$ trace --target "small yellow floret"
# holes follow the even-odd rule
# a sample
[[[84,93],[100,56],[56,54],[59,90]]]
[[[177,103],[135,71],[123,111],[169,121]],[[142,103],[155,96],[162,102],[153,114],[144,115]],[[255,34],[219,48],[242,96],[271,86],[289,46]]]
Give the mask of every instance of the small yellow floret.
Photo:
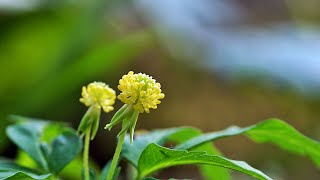
[[[133,104],[133,108],[137,110],[142,113],[143,112],[149,113],[150,112],[149,108],[156,109],[157,105],[161,103],[160,100],[164,98],[164,94],[162,93],[161,92],[161,87],[160,83],[156,83],[156,82],[152,77],[147,75],[143,73],[134,74],[134,73],[135,72],[131,71],[126,75],[125,75],[120,79],[118,87],[119,90],[122,91],[120,95],[118,97],[123,103],[128,104]]]
[[[112,105],[115,103],[116,95],[115,91],[103,82],[92,82],[94,83],[90,83],[86,88],[85,85],[82,89],[82,98],[80,98],[80,102],[84,103],[86,106],[90,106],[93,105],[99,108],[101,108],[102,107],[105,112],[109,112],[113,110],[114,109]]]

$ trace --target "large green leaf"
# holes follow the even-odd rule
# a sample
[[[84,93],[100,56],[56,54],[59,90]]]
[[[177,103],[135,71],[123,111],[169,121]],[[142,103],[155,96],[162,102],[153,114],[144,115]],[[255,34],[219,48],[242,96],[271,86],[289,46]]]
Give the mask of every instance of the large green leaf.
[[[39,166],[46,170],[48,169],[48,166],[44,156],[41,150],[41,144],[39,141],[41,134],[46,124],[47,123],[45,123],[41,121],[38,122],[34,121],[30,121],[27,123],[20,124],[9,126],[7,129],[7,134],[10,139],[21,149],[27,153],[30,156],[37,162]]]
[[[18,124],[9,126],[7,129],[7,134],[12,141],[20,148],[24,151],[39,164],[39,166],[47,172],[50,172],[54,174],[58,174],[81,150],[82,146],[82,142],[73,129],[65,127],[60,124],[51,123],[47,121],[27,121]]]
[[[261,179],[265,179],[269,180],[272,179],[260,171],[252,167],[246,163],[242,161],[229,160],[229,159],[220,156],[207,154],[206,152],[195,151],[179,150],[169,149],[152,143],[144,150],[140,157],[138,164],[138,169],[139,175],[138,179],[141,179],[154,172],[161,169],[169,167],[178,165],[195,164],[208,164],[218,166],[235,170],[249,175]]]
[[[38,173],[37,173],[32,170],[22,166],[16,164],[9,160],[0,159],[0,179],[37,179],[41,180],[48,179],[50,176],[50,174],[38,175]]]
[[[34,171],[26,167],[22,166],[21,166],[8,159],[2,159],[1,157],[0,162],[0,171],[11,170],[21,171],[24,172],[37,174]]]
[[[131,163],[137,167],[138,161],[140,156],[143,151],[150,143],[154,143],[159,145],[163,145],[166,141],[178,143],[176,144],[182,143],[194,137],[202,134],[200,130],[194,128],[188,127],[182,127],[178,128],[172,128],[159,130],[155,130],[149,133],[145,134],[139,134],[136,138],[131,145],[129,137],[126,137],[124,145],[123,144],[122,155]],[[202,175],[206,179],[210,179],[212,180],[217,179],[222,179],[226,180],[230,179],[229,172],[223,168],[206,165],[199,165],[200,171]],[[201,151],[205,151],[210,154],[220,155],[220,152],[214,147],[212,143],[208,143],[198,147],[197,150]]]
[[[80,153],[81,149],[82,146],[81,141],[75,132],[66,130],[54,139],[51,144],[45,144],[47,145],[47,149],[45,151],[47,163],[48,163],[50,172],[57,174],[58,173],[79,153]]]
[[[13,171],[0,171],[0,178],[4,180],[45,180],[49,179],[50,175],[49,174],[43,175],[37,175],[23,172],[17,171],[11,170]]]
[[[307,156],[314,161],[317,166],[320,167],[320,142],[311,139],[305,136],[299,132],[294,128],[283,121],[276,119],[270,119],[254,125],[244,128],[234,126],[222,131],[204,134],[200,136],[194,138],[184,143],[177,146],[176,149],[191,149],[200,145],[220,138],[232,136],[242,134],[247,136],[253,140],[257,142],[269,142],[274,144],[285,150],[296,154],[303,155]]]
[[[227,169],[215,166],[200,164],[199,167],[200,172],[203,178],[209,180],[222,180],[220,179],[226,180],[231,179],[230,174]],[[173,134],[169,137],[168,136],[168,141],[172,141],[178,143],[176,144],[181,144],[193,138],[202,134],[203,133],[199,130],[194,128],[189,128],[182,131],[178,131],[177,133]],[[218,149],[210,142],[208,142],[196,147],[192,150],[203,151],[204,151],[209,154],[218,155],[222,155]]]
[[[231,176],[228,170],[228,169],[216,166],[201,164],[199,167],[200,172],[203,178],[207,180],[227,180],[231,179]],[[206,143],[192,150],[205,152],[208,154],[221,156],[222,155],[218,149],[210,142],[211,143]]]
[[[130,137],[126,136],[121,153],[122,156],[126,159],[133,165],[137,167],[139,158],[144,149],[151,143],[155,143],[161,145],[163,145],[169,136],[179,132],[186,131],[191,128],[185,127],[182,127],[178,128],[173,128],[161,130],[155,130],[147,134],[140,135],[136,136],[135,140],[131,144],[130,141]]]

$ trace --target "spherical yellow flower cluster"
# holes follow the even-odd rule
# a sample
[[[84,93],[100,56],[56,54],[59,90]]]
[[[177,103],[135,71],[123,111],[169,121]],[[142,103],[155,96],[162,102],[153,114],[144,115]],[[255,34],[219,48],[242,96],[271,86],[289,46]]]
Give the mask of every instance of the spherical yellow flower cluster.
[[[84,103],[86,106],[90,106],[93,105],[96,107],[100,108],[102,107],[105,112],[109,112],[113,110],[114,109],[112,105],[115,103],[116,95],[115,91],[103,82],[92,82],[94,83],[90,83],[86,88],[85,85],[82,89],[82,98],[80,98],[80,102]]]
[[[137,110],[141,113],[144,112],[148,113],[150,112],[149,108],[155,109],[157,108],[157,104],[161,104],[160,99],[164,99],[164,95],[165,94],[161,93],[161,87],[160,83],[156,83],[156,82],[152,77],[147,75],[143,73],[134,74],[134,73],[135,72],[131,71],[126,75],[125,75],[120,79],[118,87],[119,90],[122,91],[120,95],[118,97],[123,103],[128,104],[133,104],[133,108]]]

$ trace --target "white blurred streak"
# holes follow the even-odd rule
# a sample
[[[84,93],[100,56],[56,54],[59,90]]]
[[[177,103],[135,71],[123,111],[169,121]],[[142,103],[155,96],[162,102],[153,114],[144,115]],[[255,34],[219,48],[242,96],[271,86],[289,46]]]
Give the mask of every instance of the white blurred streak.
[[[38,3],[37,0],[0,0],[0,10],[29,10],[31,9]]]
[[[194,58],[198,58],[199,50],[200,49],[206,48],[206,38],[203,34],[203,32],[208,33],[206,28],[200,24],[204,22],[209,24],[212,23],[217,24],[232,23],[240,20],[244,14],[240,9],[231,5],[225,1],[221,1],[201,0],[197,1],[191,0],[163,0],[159,1],[147,0],[135,0],[136,7],[144,14],[142,16],[156,27],[155,29],[168,48],[172,53],[173,56],[181,56]],[[200,18],[202,22],[199,21]]]
[[[270,24],[267,26],[253,26],[241,24],[241,21],[248,15],[244,11],[228,1],[208,0],[163,0],[159,1],[145,0],[138,0],[136,4],[140,11],[144,13],[147,20],[154,24],[161,38],[169,48],[171,53],[176,56],[183,55],[193,59],[193,62],[197,62],[200,54],[203,58],[203,67],[222,73],[226,76],[240,72],[254,77],[256,72],[261,72],[267,74],[271,77],[283,80],[293,85],[298,89],[302,91],[307,92],[316,88],[320,87],[320,35],[318,27],[305,26],[298,28],[293,24],[286,22],[282,24]]]
[[[221,69],[228,72],[243,70],[247,70],[248,73],[258,71],[264,72],[277,77],[291,82],[302,90],[305,86],[310,87],[315,87],[320,86],[320,34],[318,31],[310,29],[302,29],[298,30],[293,26],[274,25],[267,29],[252,29],[254,28],[231,30],[217,31],[216,34],[211,36],[213,46],[215,46],[215,52],[208,52],[208,58],[216,59],[215,61],[211,61],[211,65],[216,69]]]

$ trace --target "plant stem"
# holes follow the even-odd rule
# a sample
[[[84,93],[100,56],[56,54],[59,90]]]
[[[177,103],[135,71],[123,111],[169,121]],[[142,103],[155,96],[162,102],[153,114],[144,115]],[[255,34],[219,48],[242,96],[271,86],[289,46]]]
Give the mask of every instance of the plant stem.
[[[112,180],[113,178],[115,169],[117,165],[122,147],[125,137],[127,131],[124,132],[124,133],[120,135],[119,139],[115,152],[115,154],[114,154],[112,162],[107,176],[107,180]]]
[[[89,129],[85,136],[84,152],[83,153],[83,164],[84,172],[85,180],[90,180],[89,165],[89,149],[90,139],[91,129]]]

